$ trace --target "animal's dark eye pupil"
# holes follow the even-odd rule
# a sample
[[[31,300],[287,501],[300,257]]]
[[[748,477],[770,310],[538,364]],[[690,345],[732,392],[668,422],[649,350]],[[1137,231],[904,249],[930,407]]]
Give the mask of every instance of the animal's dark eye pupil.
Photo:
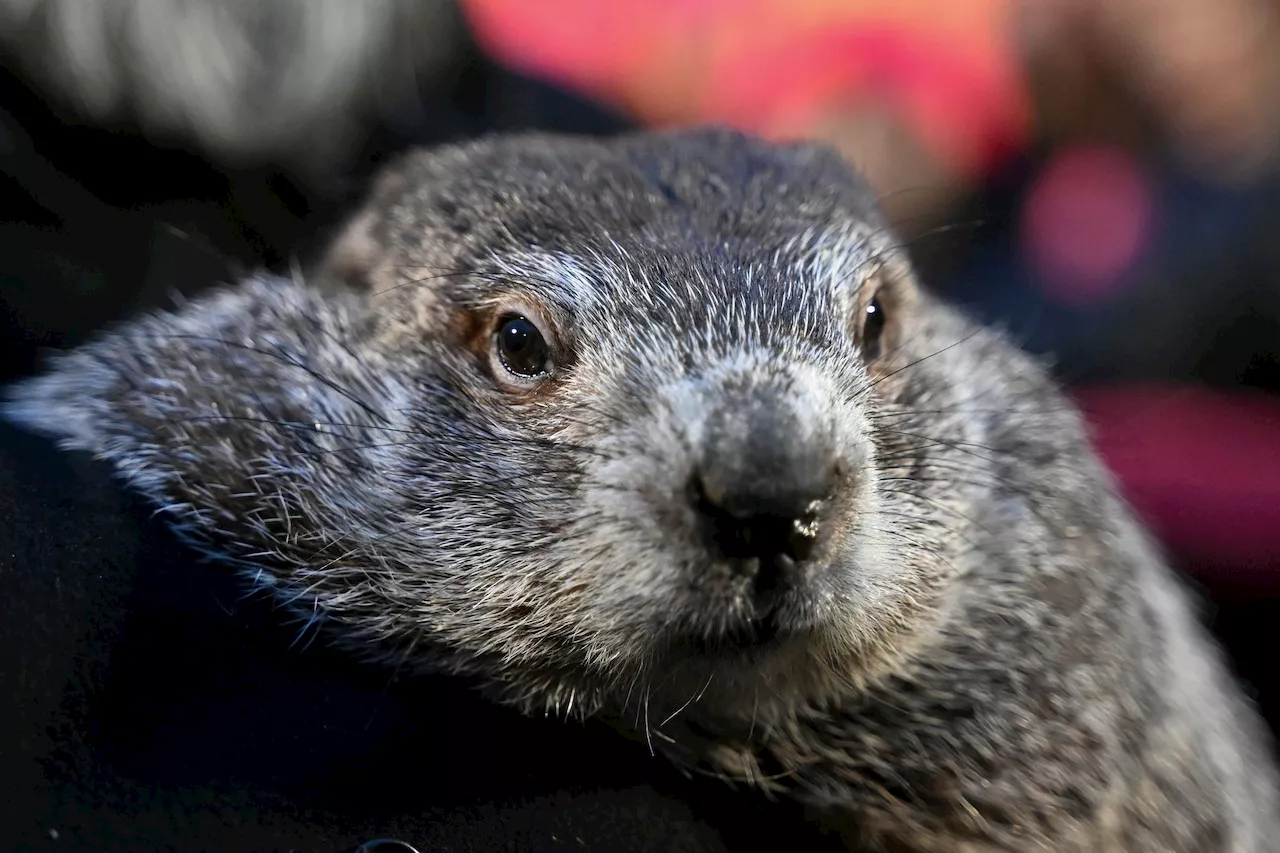
[[[526,318],[518,315],[511,315],[501,319],[497,335],[497,343],[499,354],[504,365],[511,373],[525,377],[535,377],[547,372],[549,357],[548,348],[545,340],[534,324]]]
[[[880,357],[882,353],[882,338],[886,319],[885,312],[877,296],[867,305],[863,322],[863,340],[862,347],[864,356],[870,361]]]
[[[531,345],[532,340],[536,333],[528,322],[521,319],[516,319],[507,322],[504,326],[504,346],[507,354],[520,354]]]

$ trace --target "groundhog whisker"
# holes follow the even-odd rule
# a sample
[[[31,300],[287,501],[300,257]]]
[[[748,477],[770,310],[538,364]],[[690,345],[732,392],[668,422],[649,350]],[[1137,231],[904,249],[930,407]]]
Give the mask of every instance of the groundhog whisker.
[[[150,337],[184,340],[199,340],[266,356],[303,371],[324,385],[352,402],[372,417],[387,422],[387,418],[354,393],[314,370],[288,353],[281,350],[269,350],[240,342],[232,341],[212,336],[204,336],[185,333],[161,335],[157,333],[149,333]]]
[[[987,533],[991,535],[992,531],[972,516],[946,504],[942,501],[934,498],[905,490],[886,488],[884,493],[897,495],[912,500],[924,502],[943,512],[968,522]]]
[[[979,328],[970,332],[960,339],[943,347],[918,358],[902,366],[883,374],[878,375],[870,383],[869,390],[887,380],[892,378],[905,371],[937,357],[979,336],[984,331]]]
[[[380,296],[401,288],[424,284],[434,281],[463,276],[469,276],[474,273],[468,269],[438,269],[437,271],[422,277],[401,282],[387,288],[371,291],[371,295]],[[429,269],[433,268],[416,265],[396,264],[384,264],[385,268],[406,268]]]
[[[1026,416],[1043,415],[1047,417],[1074,414],[1075,408],[1066,405],[1056,408],[1048,408],[1037,406],[1023,408],[1017,407],[984,409],[957,405],[945,408],[912,410],[908,411],[894,411],[890,410],[867,413],[868,420],[873,422],[889,419],[915,419],[923,423],[929,423],[926,419],[930,416],[947,415],[968,416],[1013,415]]]
[[[417,443],[413,441],[395,441],[393,442],[380,442],[355,444],[338,447],[317,449],[309,448],[296,448],[288,450],[289,456],[306,457],[313,457],[350,452],[358,453],[362,451],[398,447],[413,447]]]
[[[868,529],[879,534],[891,536],[896,538],[929,557],[937,560],[948,567],[953,572],[958,574],[959,570],[949,557],[944,555],[936,546],[927,544],[905,533],[900,529],[877,524],[868,526]],[[903,513],[895,513],[896,516],[902,516],[919,521],[919,517]]]
[[[427,523],[420,515],[399,526],[371,537],[351,531],[344,531],[335,536],[331,534],[326,544],[310,554],[312,558],[320,557],[325,551],[344,540],[356,543],[348,551],[319,567],[316,571],[322,571],[333,567],[337,564],[367,549],[371,546],[384,542],[388,539],[408,533],[420,528]],[[479,496],[487,496],[485,492],[475,492]]]
[[[1010,414],[1020,413],[1052,415],[1076,414],[1076,407],[1066,398],[1048,401],[1036,399],[1006,401],[1009,405],[991,409],[976,408],[970,404],[989,398],[998,398],[1002,396],[999,386],[988,385],[971,393],[949,399],[949,406],[929,408],[915,406],[886,408],[867,413],[870,418],[891,417],[915,417],[926,418],[930,415],[954,413],[959,414],[971,413]]]
[[[636,418],[647,416],[651,411],[651,406],[647,404],[642,404],[626,414],[613,412],[591,400],[579,400],[574,402],[576,408],[595,417],[616,425],[623,426],[633,423]],[[592,423],[585,419],[580,418],[575,422],[586,425]]]
[[[1046,491],[1039,491],[994,475],[987,479],[958,476],[930,476],[916,471],[914,466],[881,467],[881,473],[892,473],[896,471],[911,471],[909,475],[889,477],[879,476],[878,481],[886,483],[896,482],[922,484],[941,484],[951,486],[963,485],[972,486],[984,491],[1005,490],[1032,500],[1046,499],[1050,494]],[[953,466],[949,468],[944,465],[933,464],[929,467],[945,471],[950,470],[965,474],[979,473],[983,475],[987,472],[964,466]]]
[[[960,397],[948,397],[946,406],[936,406],[928,408],[921,406],[885,407],[866,414],[871,419],[890,417],[914,417],[925,419],[934,414],[945,414],[953,412],[960,414],[971,412],[980,413],[1005,414],[1011,411],[1016,412],[1055,414],[1074,413],[1074,407],[1065,401],[1049,404],[1039,401],[1010,401],[1009,406],[992,409],[981,409],[970,405],[980,400],[1000,397],[998,390],[990,387],[985,387]]]
[[[929,464],[931,468],[937,468],[944,471],[952,470],[967,474],[977,473],[986,475],[992,479],[973,479],[960,476],[952,476],[932,478],[913,473],[911,480],[922,483],[940,483],[952,486],[965,485],[972,486],[985,491],[997,491],[1026,498],[1027,504],[1026,511],[1037,518],[1048,528],[1058,530],[1057,524],[1050,518],[1042,514],[1039,505],[1055,498],[1051,488],[1033,489],[1021,483],[1014,482],[989,472],[958,463],[950,466],[937,462]],[[899,466],[898,470],[914,470],[914,466]],[[881,470],[889,471],[894,469],[886,468]]]
[[[356,444],[339,447],[318,449],[310,448],[297,448],[286,450],[288,457],[315,457],[349,452],[358,454],[363,451],[390,448],[412,448],[422,446],[418,441],[395,441],[393,442],[379,442]],[[529,472],[535,475],[549,474],[578,475],[582,473],[581,466],[567,465],[562,467],[543,467]],[[557,442],[551,445],[537,444],[529,445],[541,448],[551,447],[578,452],[574,447]],[[611,484],[601,483],[601,488],[609,488]]]
[[[902,511],[887,511],[884,515],[886,519],[899,519],[911,525],[912,529],[935,530],[940,526],[935,522],[931,522],[928,517],[913,513]],[[962,542],[972,548],[981,547],[985,537],[975,533],[967,532],[956,537],[957,542]],[[974,521],[971,517],[954,513],[947,513],[955,517],[967,521]],[[954,564],[955,559],[959,557],[959,553],[953,553],[948,559]],[[988,528],[982,531],[988,536],[994,535]],[[941,551],[930,555],[943,559]]]
[[[983,468],[964,459],[947,460],[931,459],[922,464],[914,454],[904,454],[898,457],[908,459],[906,463],[892,464],[881,464],[878,468],[878,473],[908,472],[910,477],[918,483],[942,483],[952,485],[971,485],[987,491],[998,489],[1034,500],[1041,500],[1051,498],[1054,491],[1049,487],[1033,486],[1021,481],[1013,480],[992,470]],[[926,471],[950,472],[956,476],[928,477]],[[965,478],[974,474],[982,475],[976,478]],[[892,456],[884,462],[895,462]]]
[[[925,240],[941,235],[963,230],[976,230],[985,226],[988,221],[980,218],[958,220],[930,227],[923,231],[915,233],[908,239],[902,241],[898,244],[901,248],[908,249]],[[890,224],[894,228],[909,220],[905,218],[893,220]]]
[[[940,438],[888,427],[882,427],[887,433],[919,440],[931,444],[944,446],[974,456],[986,462],[995,464],[996,460],[977,453],[973,449],[986,451],[993,454],[999,454],[999,450],[989,446],[974,442],[950,441]]]
[[[289,421],[243,415],[218,414],[214,415],[193,415],[181,418],[164,418],[163,423],[174,425],[206,421],[249,422],[329,438],[337,436],[324,430],[331,428],[340,428],[358,430],[373,430],[412,436],[413,441],[403,442],[404,446],[449,445],[453,440],[448,437],[434,436],[418,430],[370,424],[354,423]],[[477,436],[476,440],[504,446],[535,446],[548,449],[563,449],[597,456],[605,461],[609,458],[606,452],[597,449],[542,437],[489,435]]]

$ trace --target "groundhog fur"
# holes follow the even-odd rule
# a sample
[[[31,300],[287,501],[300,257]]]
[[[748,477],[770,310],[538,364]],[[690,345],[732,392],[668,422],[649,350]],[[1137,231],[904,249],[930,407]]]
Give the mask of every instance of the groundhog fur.
[[[1277,786],[1270,739],[1175,578],[1091,451],[1082,421],[1041,364],[921,289],[866,185],[834,152],[814,144],[775,145],[724,130],[695,129],[598,140],[541,135],[498,137],[409,154],[390,166],[320,264],[294,280],[263,275],[108,331],[11,390],[7,416],[73,450],[92,452],[165,512],[196,547],[241,569],[248,582],[348,650],[405,672],[434,667],[478,677],[495,697],[529,712],[604,716],[686,767],[800,799],[858,849],[905,851],[1280,851]]]

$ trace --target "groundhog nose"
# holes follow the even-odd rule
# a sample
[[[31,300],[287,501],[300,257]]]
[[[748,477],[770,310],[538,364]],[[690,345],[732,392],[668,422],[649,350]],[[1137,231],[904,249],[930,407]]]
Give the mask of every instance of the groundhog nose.
[[[750,376],[733,376],[714,389],[701,429],[688,492],[709,552],[753,579],[759,594],[801,579],[795,566],[814,560],[824,539],[824,527],[838,501],[846,473],[839,430],[824,395],[795,379],[773,382]]]
[[[824,508],[831,495],[834,475],[803,484],[793,483],[783,487],[760,482],[760,488],[727,488],[713,476],[701,471],[693,479],[694,501],[713,548],[724,557],[734,561],[756,561],[754,566],[758,571],[782,570],[809,559],[815,551],[819,539]]]
[[[843,470],[828,441],[779,440],[777,444],[763,448],[756,442],[746,442],[735,447],[733,442],[718,442],[705,456],[691,478],[693,501],[715,551],[733,561],[754,561],[758,570],[783,569],[812,557],[819,542],[826,510],[836,495]]]

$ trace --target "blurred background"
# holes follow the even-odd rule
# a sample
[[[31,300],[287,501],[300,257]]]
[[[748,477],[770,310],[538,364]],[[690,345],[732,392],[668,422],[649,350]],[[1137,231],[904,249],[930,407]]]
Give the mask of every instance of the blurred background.
[[[813,137],[830,141],[869,176],[927,282],[1050,359],[1090,416],[1098,446],[1129,496],[1180,565],[1214,601],[1209,615],[1274,722],[1280,719],[1280,675],[1269,654],[1280,635],[1280,137],[1280,1],[1254,0],[466,0],[0,0],[0,381],[31,370],[43,347],[70,346],[103,323],[262,264],[283,271],[301,263],[358,196],[370,172],[401,148],[526,127],[587,134],[715,121],[776,138]]]

